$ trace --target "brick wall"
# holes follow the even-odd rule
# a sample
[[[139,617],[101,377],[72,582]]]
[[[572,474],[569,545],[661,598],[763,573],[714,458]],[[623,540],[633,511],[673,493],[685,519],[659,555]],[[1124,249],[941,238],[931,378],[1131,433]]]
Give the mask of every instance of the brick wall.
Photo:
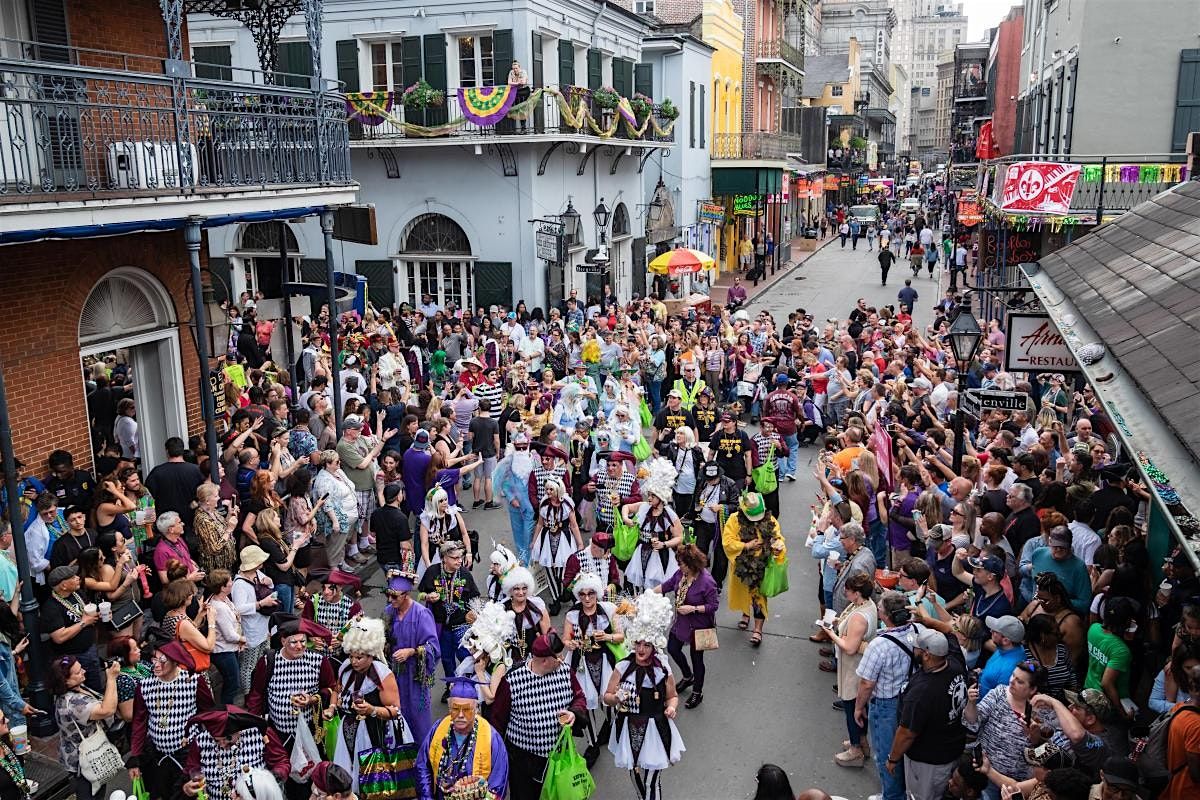
[[[71,43],[75,47],[149,56],[156,60],[168,56],[164,19],[157,0],[121,0],[115,3],[109,0],[66,0],[68,24]],[[161,64],[149,59],[138,59],[127,67],[136,71],[161,72]],[[87,65],[121,68],[121,64],[116,62],[108,63],[94,54]],[[183,36],[185,57],[187,53],[186,24]]]
[[[190,275],[182,231],[84,240],[42,242],[4,247],[5,269],[0,272],[0,316],[6,323],[0,336],[0,357],[7,388],[15,455],[25,462],[33,474],[44,475],[46,458],[51,450],[62,447],[74,453],[77,465],[90,466],[90,445],[78,337],[79,316],[90,290],[111,270],[120,266],[141,268],[160,280],[175,304],[175,317],[180,323],[180,347],[183,369],[177,390],[184,392],[190,434],[202,429],[198,392],[198,368],[190,325]]]

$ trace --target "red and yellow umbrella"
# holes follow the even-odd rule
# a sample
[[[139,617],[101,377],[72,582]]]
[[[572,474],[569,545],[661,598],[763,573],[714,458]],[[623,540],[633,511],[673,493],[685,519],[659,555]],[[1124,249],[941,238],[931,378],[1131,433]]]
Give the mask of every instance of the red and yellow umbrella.
[[[714,259],[703,252],[687,248],[679,248],[660,255],[651,261],[648,268],[651,273],[673,276],[698,273],[703,270],[712,268],[714,264]]]

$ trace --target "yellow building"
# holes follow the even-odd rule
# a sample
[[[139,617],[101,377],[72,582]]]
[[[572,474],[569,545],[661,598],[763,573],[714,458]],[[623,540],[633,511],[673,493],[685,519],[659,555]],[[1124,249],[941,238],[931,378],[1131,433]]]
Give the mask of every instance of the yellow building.
[[[855,101],[861,89],[860,46],[856,39],[851,36],[847,53],[812,56],[806,58],[806,73],[801,97],[805,105],[834,108],[836,114],[851,115],[855,113]]]
[[[738,13],[731,0],[704,0],[700,19],[701,39],[716,49],[712,56],[711,95],[708,111],[711,132],[710,151],[714,158],[719,157],[732,147],[740,147],[740,134],[743,129],[742,123],[744,51],[744,29],[742,16]],[[725,224],[722,230],[722,245],[718,255],[718,270],[734,270],[737,263],[737,226]],[[732,218],[733,208],[726,208],[726,219]]]

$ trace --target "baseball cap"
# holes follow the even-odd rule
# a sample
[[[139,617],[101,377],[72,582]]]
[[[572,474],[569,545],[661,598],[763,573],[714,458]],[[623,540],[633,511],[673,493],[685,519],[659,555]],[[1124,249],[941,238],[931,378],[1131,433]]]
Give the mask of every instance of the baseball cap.
[[[1062,748],[1052,741],[1048,741],[1034,748],[1024,747],[1024,757],[1027,764],[1049,770],[1073,766],[1075,762],[1074,754],[1071,750]]]
[[[1052,529],[1049,535],[1048,539],[1050,547],[1071,547],[1073,539],[1071,530],[1065,526],[1059,526]]]
[[[711,479],[720,477],[722,472],[720,465],[715,462],[709,462],[704,465],[703,472],[703,476],[707,479]]]
[[[682,393],[677,389],[672,389],[667,393],[668,399],[672,397],[682,399]]]
[[[926,651],[935,656],[946,656],[949,651],[949,644],[945,634],[931,628],[923,627],[917,637],[916,647]]]
[[[343,425],[347,428],[360,428],[363,426],[364,420],[361,416],[352,414],[344,418]]]
[[[1139,780],[1139,773],[1136,765],[1127,758],[1116,756],[1110,756],[1104,763],[1101,769],[1101,776],[1106,784],[1113,786],[1132,787],[1140,796],[1142,789]]]
[[[931,540],[944,540],[953,534],[951,526],[944,524],[936,524],[929,528],[927,538]]]
[[[971,557],[967,559],[969,566],[973,569],[984,569],[997,576],[1002,576],[1004,573],[1004,563],[998,558],[994,556],[986,556],[982,557]]]
[[[925,390],[929,390],[933,387],[929,380],[923,377],[919,377],[910,384],[911,388],[919,388]]]
[[[1112,714],[1112,704],[1104,693],[1094,688],[1085,688],[1079,692],[1063,691],[1068,704],[1085,708],[1090,711],[1099,719],[1103,720],[1109,718]]]
[[[732,413],[728,412],[723,412],[720,417],[720,421],[723,422],[734,421],[734,417]]]
[[[989,364],[984,365],[983,370],[986,373],[994,373],[997,371],[997,367],[993,364],[989,363]]]
[[[415,434],[412,446],[418,450],[424,450],[430,448],[430,436],[428,430],[420,429]]]
[[[1024,626],[1017,617],[1010,615],[1005,615],[998,617],[989,616],[985,618],[985,623],[988,629],[1001,634],[1015,643],[1019,643],[1023,641],[1025,633]]]
[[[785,384],[788,382],[788,378],[787,374],[783,372],[780,372],[775,375],[774,382],[777,384]]]

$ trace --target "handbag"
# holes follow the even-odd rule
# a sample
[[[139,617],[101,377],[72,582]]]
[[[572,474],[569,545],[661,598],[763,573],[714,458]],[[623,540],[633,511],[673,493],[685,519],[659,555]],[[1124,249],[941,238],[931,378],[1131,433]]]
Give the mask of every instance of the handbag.
[[[553,750],[549,754],[539,800],[586,800],[595,792],[595,783],[587,767],[586,760],[576,751],[570,727],[564,727]]]
[[[198,674],[205,672],[211,667],[211,654],[200,649],[181,637],[177,625],[176,632],[176,639],[192,657],[195,663],[195,667],[194,672]]]
[[[636,525],[629,525],[625,523],[618,509],[614,509],[613,526],[613,534],[614,540],[613,555],[620,561],[626,561],[631,558],[638,544],[639,530]]]
[[[760,465],[751,469],[753,483],[757,491],[762,494],[768,494],[775,491],[778,487],[778,478],[774,456],[775,448],[772,443],[766,460]]]
[[[109,625],[113,631],[120,631],[133,623],[136,618],[142,615],[142,610],[134,600],[128,595],[126,600],[112,608]]]
[[[632,448],[632,455],[640,462],[649,459],[653,454],[653,450],[643,435],[639,434],[638,439],[634,444]]]
[[[754,395],[757,387],[756,383],[751,381],[739,380],[736,385],[736,392],[738,396],[751,397]]]
[[[108,738],[102,726],[98,722],[91,734],[84,736],[77,722],[73,724],[81,739],[78,747],[80,774],[92,784],[93,793],[97,793],[100,786],[124,770],[124,761],[119,750]]]
[[[385,736],[385,746],[359,752],[358,796],[364,800],[388,800],[417,798],[416,762],[418,745],[414,743],[395,743],[393,731],[389,728]]]
[[[145,787],[144,780],[140,774],[132,780],[131,792],[135,800],[150,800],[149,793]]]
[[[706,651],[719,649],[719,643],[716,628],[710,628],[696,629],[693,633],[693,647],[698,651]]]
[[[787,591],[789,587],[788,574],[788,560],[785,556],[783,560],[770,559],[765,569],[764,574],[759,586],[759,593],[766,598],[774,597]]]

